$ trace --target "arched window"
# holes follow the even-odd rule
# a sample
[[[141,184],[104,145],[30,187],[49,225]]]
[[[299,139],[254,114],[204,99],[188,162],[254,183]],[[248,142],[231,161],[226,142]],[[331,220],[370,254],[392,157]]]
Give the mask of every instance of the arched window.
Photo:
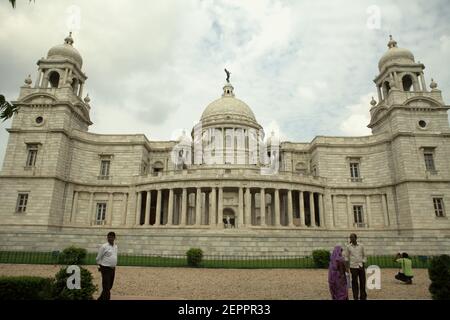
[[[406,91],[411,91],[411,90],[413,83],[412,79],[410,75],[405,75],[402,79],[403,90]]]
[[[58,72],[54,71],[52,72],[51,72],[49,76],[49,80],[50,88],[58,88],[60,77]]]
[[[388,81],[385,81],[383,85],[383,86],[385,93],[385,99],[389,93],[389,92],[391,89],[390,85]]]

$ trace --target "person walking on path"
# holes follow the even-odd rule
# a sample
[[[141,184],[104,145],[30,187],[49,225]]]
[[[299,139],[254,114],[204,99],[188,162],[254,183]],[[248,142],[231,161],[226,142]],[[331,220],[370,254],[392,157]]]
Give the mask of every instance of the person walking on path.
[[[102,276],[102,290],[101,294],[97,300],[110,300],[110,292],[113,286],[114,281],[115,277],[115,270],[117,263],[117,257],[118,247],[114,243],[116,236],[114,232],[109,232],[107,235],[107,242],[102,245],[99,249],[96,261],[99,266],[99,270]]]
[[[354,300],[367,300],[366,285],[366,280],[365,267],[367,260],[364,250],[364,246],[357,243],[357,235],[353,233],[350,236],[350,243],[346,246],[345,259],[347,263],[347,267],[350,271],[352,280],[352,288],[353,296]]]
[[[332,254],[330,260],[328,275],[328,280],[330,293],[333,300],[348,300],[348,291],[346,273],[346,268],[342,254],[343,250],[341,246],[337,245],[334,249]]]

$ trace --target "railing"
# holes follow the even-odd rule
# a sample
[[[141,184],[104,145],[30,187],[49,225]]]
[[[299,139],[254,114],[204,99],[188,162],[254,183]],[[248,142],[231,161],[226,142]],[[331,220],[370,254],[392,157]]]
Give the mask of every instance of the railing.
[[[229,255],[205,255],[199,267],[208,268],[229,268],[246,269],[285,268],[316,268],[313,258],[310,256],[269,256],[263,255],[259,256]],[[118,258],[118,266],[165,267],[188,267],[186,255],[158,254],[139,255],[121,254]],[[0,251],[0,263],[19,264],[42,264],[55,265],[59,264],[60,251],[46,252],[38,252]],[[390,256],[369,256],[367,260],[367,266],[372,265],[376,265],[382,268],[399,268],[399,264],[394,261],[394,257]],[[411,256],[413,268],[428,268],[431,256]],[[96,253],[88,253],[84,261],[84,265],[95,265]]]

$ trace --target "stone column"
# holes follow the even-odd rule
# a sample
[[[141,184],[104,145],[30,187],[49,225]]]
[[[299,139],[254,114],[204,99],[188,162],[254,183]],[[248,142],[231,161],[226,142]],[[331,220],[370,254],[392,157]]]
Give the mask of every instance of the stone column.
[[[74,197],[72,205],[72,210],[70,219],[70,223],[76,223],[76,216],[78,208],[78,199],[79,193],[78,191],[74,191]]]
[[[162,225],[163,221],[161,213],[161,205],[162,195],[162,191],[163,190],[159,189],[157,191],[157,195],[156,212],[156,222],[155,224],[159,226]]]
[[[386,194],[381,194],[382,210],[383,210],[384,224],[386,227],[389,226],[389,220],[387,207]]]
[[[182,190],[181,210],[181,223],[179,223],[183,226],[186,226],[187,212],[187,190],[188,189],[184,188]]]
[[[304,201],[304,196],[303,191],[299,191],[299,207],[300,213],[299,217],[300,222],[300,226],[306,226],[306,215]],[[303,216],[303,221],[302,219]]]
[[[238,192],[238,226],[236,227],[241,228],[244,224],[244,215],[243,204],[244,206],[243,199],[243,188],[241,187],[239,187]]]
[[[336,227],[336,217],[335,215],[337,207],[336,200],[336,195],[331,195],[332,215],[332,219],[333,227]]]
[[[318,196],[319,214],[319,226],[321,227],[325,227],[325,218],[324,209],[323,198],[323,194],[319,193]]]
[[[366,203],[367,219],[367,227],[371,227],[372,223],[371,218],[371,207],[370,196],[368,195],[366,195]]]
[[[197,188],[196,197],[196,210],[195,225],[201,225],[201,188]]]
[[[427,90],[425,81],[424,76],[424,75],[422,72],[420,75],[420,78],[422,86],[422,91],[426,92]]]
[[[168,216],[167,225],[169,226],[173,225],[173,212],[174,192],[173,188],[170,188],[169,191],[169,197],[168,202],[169,200],[168,207]]]
[[[310,199],[309,197],[310,203],[310,213],[311,223],[311,227],[316,227],[315,212],[314,198],[314,194],[313,192],[309,192]]]
[[[251,216],[251,202],[252,204],[251,197],[250,188],[247,187],[245,193],[245,225],[251,226],[252,225]]]
[[[149,190],[145,193],[147,194],[146,199],[145,215],[144,218],[144,225],[150,225],[150,215],[151,197],[151,191]]]
[[[219,187],[218,202],[218,219],[217,223],[218,227],[223,228],[224,224],[223,226],[223,188],[221,187]]]
[[[291,227],[295,226],[294,225],[293,221],[294,217],[293,206],[292,194],[292,190],[289,189],[288,192],[288,216],[287,214],[288,218],[287,225]]]
[[[275,227],[279,227],[280,225],[280,204],[279,191],[280,190],[276,189],[274,191],[274,197],[275,215]]]
[[[204,216],[204,223],[205,225],[209,225],[210,223],[210,216],[209,218],[210,212],[210,196],[211,198],[210,192],[205,192]]]
[[[138,192],[137,200],[136,213],[135,221],[135,225],[139,225],[140,223],[140,218],[142,202],[142,193],[140,192]]]
[[[211,201],[210,202],[210,208],[209,221],[208,219],[209,225],[215,225],[217,224],[216,217],[216,210],[217,206],[216,201],[216,188],[214,187],[212,187],[210,194]]]
[[[84,86],[84,82],[81,82],[79,90],[79,92],[78,96],[81,98],[82,98]]]
[[[112,222],[113,206],[113,193],[109,193],[109,195],[107,207],[107,219],[106,224],[110,226],[111,224],[112,226]]]
[[[382,97],[381,90],[380,86],[377,86],[378,98],[378,102],[382,101]]]
[[[346,195],[347,205],[347,215],[348,223],[348,227],[351,228],[353,224],[352,219],[352,210],[350,202],[350,195]]]
[[[266,225],[265,214],[265,207],[266,203],[265,198],[265,190],[266,189],[262,188],[260,190],[260,224],[261,226],[265,226]]]
[[[92,191],[90,194],[89,204],[90,216],[90,222],[89,222],[91,225],[94,224],[95,220],[95,215],[96,213],[93,207],[93,202],[94,194]]]
[[[126,225],[127,214],[128,200],[128,193],[123,193],[123,206],[122,221],[122,225]]]

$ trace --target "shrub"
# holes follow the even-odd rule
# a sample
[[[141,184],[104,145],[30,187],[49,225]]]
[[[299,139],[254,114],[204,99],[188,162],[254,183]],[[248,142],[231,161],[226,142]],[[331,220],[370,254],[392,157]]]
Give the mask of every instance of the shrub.
[[[328,268],[330,260],[330,252],[327,250],[322,250],[314,250],[312,253],[314,263],[317,268]]]
[[[46,300],[51,299],[53,280],[54,279],[48,278],[29,276],[23,276],[7,277],[3,276],[5,277],[0,277],[0,300]]]
[[[69,289],[67,286],[67,279],[71,274],[67,274],[67,267],[62,267],[59,272],[55,276],[55,282],[52,293],[54,298],[60,300],[93,300],[93,293],[97,290],[97,286],[93,284],[93,278],[91,272],[84,268],[80,267],[80,289]]]
[[[70,246],[72,247],[65,248],[59,255],[59,256],[58,260],[59,264],[68,265],[80,265],[84,264],[84,261],[86,257],[87,253],[86,249],[82,248],[78,248],[74,246]]]
[[[188,265],[194,267],[198,267],[200,264],[202,260],[203,256],[203,252],[201,249],[197,248],[190,248],[186,253],[187,257],[187,261]]]
[[[431,259],[430,266],[428,270],[429,277],[431,281],[429,288],[431,295],[433,300],[450,300],[450,255],[441,255]]]

